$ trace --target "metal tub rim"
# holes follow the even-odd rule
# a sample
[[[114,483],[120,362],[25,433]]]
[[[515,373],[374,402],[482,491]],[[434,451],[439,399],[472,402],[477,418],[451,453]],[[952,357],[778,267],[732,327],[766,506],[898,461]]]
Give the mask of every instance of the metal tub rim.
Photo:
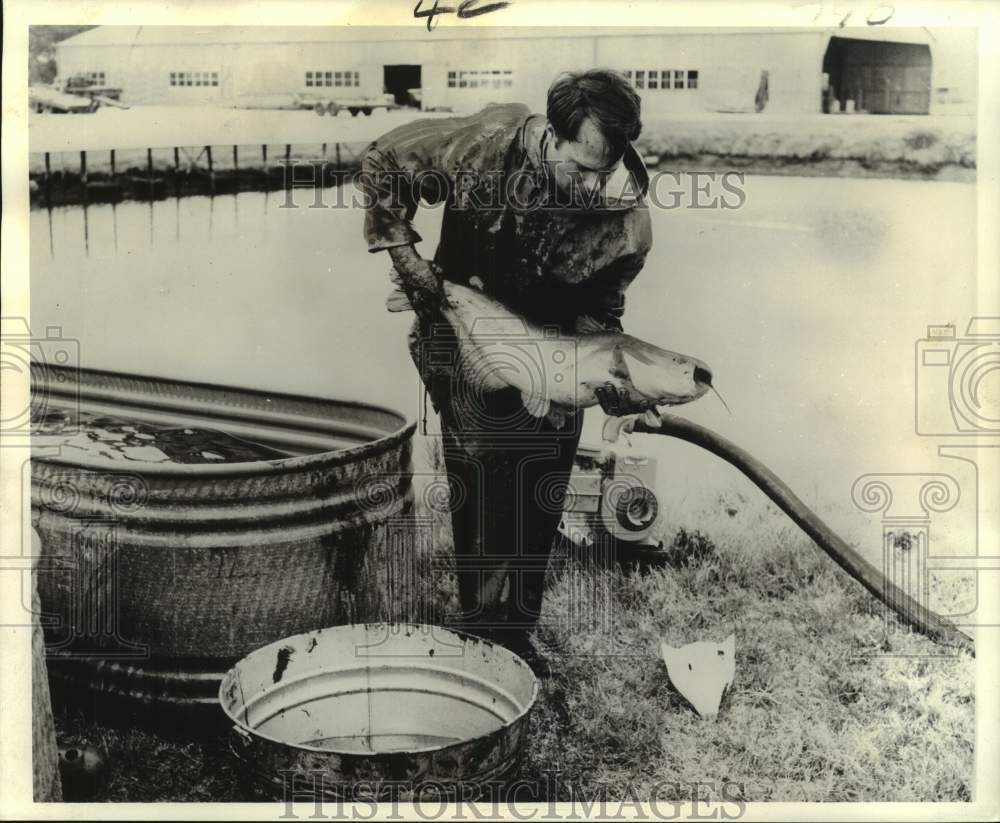
[[[244,661],[250,657],[274,646],[310,636],[322,631],[342,629],[354,626],[376,627],[381,626],[394,626],[420,631],[437,629],[446,631],[467,642],[485,643],[508,654],[532,675],[532,692],[524,707],[513,717],[504,721],[497,729],[459,740],[421,748],[407,749],[405,755],[429,754],[489,739],[523,721],[535,709],[541,690],[540,681],[523,658],[501,645],[466,632],[430,624],[391,621],[387,622],[369,622],[327,627],[283,638],[256,649],[235,663],[223,674],[218,693],[218,703],[228,721],[232,723],[234,731],[241,736],[253,737],[276,746],[283,746],[327,756],[354,758],[366,758],[384,756],[390,752],[369,752],[363,753],[325,748],[280,739],[251,728],[238,717],[234,717],[228,710],[225,691],[230,674]]]
[[[201,478],[238,477],[284,473],[293,470],[307,470],[320,463],[325,468],[331,468],[358,460],[408,439],[415,433],[417,424],[415,417],[383,405],[362,401],[315,397],[290,393],[253,390],[227,385],[88,368],[74,368],[48,364],[32,363],[31,385],[33,393],[38,382],[37,373],[52,373],[57,376],[57,383],[65,382],[66,375],[75,375],[77,393],[48,385],[44,389],[50,397],[68,396],[80,400],[113,397],[114,392],[97,389],[81,393],[80,386],[88,380],[96,383],[115,380],[128,380],[149,385],[167,384],[210,393],[223,392],[247,396],[264,395],[277,402],[325,403],[362,412],[374,412],[399,421],[400,425],[389,433],[368,439],[356,445],[267,460],[196,464],[128,462],[85,455],[42,454],[35,458],[47,464],[86,470],[119,473],[124,472],[145,477],[197,477]],[[46,436],[33,434],[33,446],[44,448]],[[237,405],[223,407],[234,414],[246,412]]]

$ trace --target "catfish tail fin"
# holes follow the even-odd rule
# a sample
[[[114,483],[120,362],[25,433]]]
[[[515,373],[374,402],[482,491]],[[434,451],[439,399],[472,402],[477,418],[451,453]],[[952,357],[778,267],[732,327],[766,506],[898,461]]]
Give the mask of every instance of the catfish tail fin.
[[[391,291],[386,300],[386,307],[389,312],[404,312],[413,310],[410,300],[402,288],[398,287]]]

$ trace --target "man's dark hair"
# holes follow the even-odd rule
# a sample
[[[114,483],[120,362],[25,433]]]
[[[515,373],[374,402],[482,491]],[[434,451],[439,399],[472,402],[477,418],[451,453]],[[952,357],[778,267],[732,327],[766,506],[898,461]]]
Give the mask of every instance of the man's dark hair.
[[[641,132],[641,102],[638,94],[621,73],[605,69],[595,69],[583,72],[567,72],[557,77],[548,90],[547,103],[547,117],[557,137],[564,140],[575,141],[582,121],[590,116],[611,149],[613,159],[622,157],[629,142],[635,140]]]

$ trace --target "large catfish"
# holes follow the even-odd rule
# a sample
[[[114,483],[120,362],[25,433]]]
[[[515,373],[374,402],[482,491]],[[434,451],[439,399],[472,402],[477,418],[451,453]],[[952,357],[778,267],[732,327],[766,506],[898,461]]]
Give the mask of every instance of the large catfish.
[[[698,399],[711,388],[712,373],[707,365],[696,358],[668,351],[626,334],[604,330],[595,323],[586,325],[583,334],[562,334],[533,324],[478,289],[443,280],[444,302],[440,312],[455,331],[460,351],[460,365],[467,380],[478,389],[489,391],[513,387],[520,391],[525,408],[532,416],[548,418],[557,428],[563,425],[567,413],[599,404],[598,393],[612,388],[620,397],[625,391],[634,407],[644,407],[651,423],[659,422],[655,407],[680,405]],[[408,311],[411,305],[402,290],[396,290],[386,302],[390,311]]]

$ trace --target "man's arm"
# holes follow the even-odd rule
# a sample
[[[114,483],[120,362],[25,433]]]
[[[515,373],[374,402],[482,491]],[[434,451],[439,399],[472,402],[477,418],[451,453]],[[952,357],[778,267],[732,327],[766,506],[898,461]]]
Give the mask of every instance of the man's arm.
[[[434,265],[420,257],[414,246],[422,239],[411,223],[421,200],[432,205],[446,201],[455,189],[457,173],[476,162],[476,147],[485,133],[502,121],[519,122],[529,111],[521,105],[507,105],[485,110],[473,116],[417,120],[394,129],[370,145],[362,159],[362,170],[358,180],[366,196],[364,232],[370,252],[388,250],[413,307],[418,310],[441,294],[440,273]]]
[[[634,253],[622,256],[597,273],[589,283],[580,307],[581,315],[577,322],[580,331],[594,331],[596,326],[606,331],[623,332],[621,320],[625,306],[625,291],[642,269],[650,246],[645,245]],[[605,386],[595,389],[595,394],[603,411],[610,416],[621,416],[645,412],[650,408],[646,402],[633,400],[627,389],[618,390],[610,381]]]
[[[411,136],[420,125],[420,121],[394,130],[369,147],[362,159],[362,171],[358,181],[366,196],[364,231],[370,252],[388,251],[412,306],[418,313],[441,293],[440,280],[431,263],[420,256],[414,245],[422,239],[411,224],[420,198],[418,174],[425,171],[433,172],[437,159],[434,145],[428,140],[420,140],[407,154],[407,163],[399,159],[398,148],[413,140]],[[447,135],[437,134],[440,143]]]
[[[395,269],[399,274],[402,287],[410,301],[411,305],[416,313],[421,314],[430,309],[444,297],[440,273],[437,266],[421,257],[412,244],[389,247],[388,251]]]

